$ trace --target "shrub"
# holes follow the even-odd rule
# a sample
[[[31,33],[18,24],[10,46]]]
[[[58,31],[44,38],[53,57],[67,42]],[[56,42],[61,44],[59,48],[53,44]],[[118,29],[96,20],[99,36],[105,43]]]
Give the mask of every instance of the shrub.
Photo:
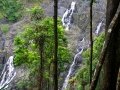
[[[21,16],[21,12],[20,12],[22,5],[18,0],[0,0],[0,7],[2,12],[3,10],[4,16],[5,17],[10,21],[17,21]]]
[[[2,13],[1,11],[0,13],[0,19],[4,18],[3,14]]]
[[[35,6],[30,9],[27,9],[28,12],[30,12],[31,20],[36,20],[34,21],[38,20],[36,21],[41,20],[44,18],[44,13],[43,9],[39,6]]]
[[[1,24],[0,26],[3,33],[6,34],[9,30],[9,24]]]

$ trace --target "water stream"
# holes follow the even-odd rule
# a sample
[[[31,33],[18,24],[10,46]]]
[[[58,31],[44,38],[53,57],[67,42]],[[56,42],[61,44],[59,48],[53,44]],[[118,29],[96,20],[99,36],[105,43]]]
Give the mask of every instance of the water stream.
[[[9,88],[8,87],[9,83],[12,81],[16,74],[13,63],[13,58],[15,57],[11,56],[10,56],[4,67],[0,77],[0,90],[3,89]]]
[[[76,2],[72,2],[71,5],[70,9],[67,9],[63,15],[62,20],[63,25],[67,31],[68,30],[69,30],[71,24],[73,12],[75,11],[75,8]],[[68,83],[71,76],[74,72],[75,71],[74,68],[76,65],[75,61],[76,63],[76,58],[82,54],[80,53],[82,53],[84,48],[82,46],[78,48],[80,48],[80,50],[77,49],[77,53],[78,52],[74,57],[74,59],[70,67],[67,75],[64,81],[62,88],[62,90],[66,90],[67,88]],[[97,35],[99,35],[101,28],[102,24],[102,20],[97,26],[97,30],[96,28],[95,33]],[[80,44],[81,43],[85,42],[84,38],[85,39],[84,37],[81,42],[80,40]]]
[[[70,77],[74,70],[74,66],[76,65],[75,61],[76,63],[76,58],[77,58],[79,54],[80,56],[83,51],[83,48],[81,48],[81,49],[74,57],[74,59],[71,65],[67,75],[63,84],[62,90],[66,90],[68,84],[69,78],[70,80]]]
[[[102,20],[98,25],[96,31],[95,29],[95,34],[98,35],[99,35],[101,28],[102,24]]]
[[[70,25],[71,25],[73,19],[72,19],[74,11],[75,11],[76,2],[72,1],[74,2],[71,2],[70,8],[66,10],[64,14],[63,13],[62,21],[63,25],[65,28],[65,30],[69,30],[70,29]],[[74,59],[71,65],[67,75],[63,84],[62,89],[63,90],[65,90],[66,89],[70,78],[72,73],[74,72],[74,69],[76,65],[76,58],[81,55],[82,51],[83,53],[83,48],[80,47],[80,50],[77,49],[77,52],[79,53],[75,54]],[[82,43],[84,39],[85,38],[83,38]]]
[[[79,51],[77,48],[77,52],[78,52],[74,57],[74,59],[71,65],[67,75],[63,84],[62,90],[66,90],[67,88],[68,83],[71,76],[71,74],[75,73],[74,72],[74,68],[76,64],[75,61],[76,63],[76,59],[80,54],[81,56],[81,52],[82,53],[84,48],[83,47],[79,47],[80,49]],[[102,20],[97,26],[97,30],[96,28],[95,33],[97,35],[99,35],[101,28],[102,24]],[[84,37],[80,42],[81,43],[85,42],[85,41]]]
[[[62,21],[63,25],[65,28],[65,30],[69,30],[71,24],[73,19],[72,19],[74,11],[75,11],[76,2],[72,2],[70,8],[66,10],[64,14],[63,13]]]

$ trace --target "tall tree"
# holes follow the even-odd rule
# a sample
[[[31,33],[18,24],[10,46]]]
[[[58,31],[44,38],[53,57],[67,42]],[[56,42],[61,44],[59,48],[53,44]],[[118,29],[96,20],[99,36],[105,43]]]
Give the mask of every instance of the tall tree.
[[[101,69],[106,57],[106,55],[108,51],[109,47],[111,43],[111,41],[113,37],[114,33],[113,32],[117,30],[115,28],[119,21],[120,17],[120,10],[119,8],[116,13],[109,26],[108,30],[109,30],[107,34],[106,33],[106,38],[102,51],[99,62],[98,63],[94,74],[90,88],[90,90],[95,90],[97,84]],[[119,7],[120,9],[120,4],[119,3]]]
[[[104,77],[103,82],[103,86],[102,90],[116,90],[117,75],[118,75],[120,63],[120,55],[119,57],[120,51],[120,17],[119,17],[113,29],[114,29],[112,33],[113,33],[111,37],[110,44],[109,44],[107,53],[105,59],[104,69],[104,73],[103,75]],[[110,23],[114,16],[117,10],[117,8],[119,9],[118,7],[120,0],[107,0],[107,7],[106,22],[106,35],[108,31],[107,32]]]
[[[93,42],[92,29],[92,10],[93,0],[91,0],[90,5],[90,43],[91,47],[90,54],[90,84],[92,80],[92,62],[93,50]]]
[[[108,28],[117,10],[119,4],[119,0],[107,0],[107,5],[106,18],[106,25],[105,30],[106,28],[106,34],[108,29]]]
[[[39,71],[39,75],[40,73],[39,78],[38,84],[39,82],[38,90],[42,90],[43,88],[43,80],[44,66],[44,54],[43,56],[44,52],[44,46],[45,38],[46,37],[43,36],[39,37],[38,41],[39,47],[40,60]]]
[[[54,68],[53,66],[54,72],[54,81],[53,79],[54,83],[54,90],[58,90],[58,61],[57,57],[58,51],[58,37],[57,26],[57,22],[58,10],[57,12],[58,8],[58,0],[54,0],[54,43],[55,41],[54,50]]]

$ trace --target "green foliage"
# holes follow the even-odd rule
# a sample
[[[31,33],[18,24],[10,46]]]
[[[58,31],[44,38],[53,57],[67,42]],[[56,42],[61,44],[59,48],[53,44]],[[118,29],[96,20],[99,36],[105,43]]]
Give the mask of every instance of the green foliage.
[[[33,25],[26,27],[25,26],[25,31],[15,38],[15,42],[14,43],[16,47],[15,50],[15,65],[20,65],[24,63],[29,63],[34,62],[34,63],[36,62],[33,60],[38,60],[39,58],[39,56],[37,52],[37,48],[36,39],[40,37],[41,36],[42,36],[46,37],[45,44],[45,48],[44,46],[46,56],[48,56],[45,58],[52,60],[53,56],[54,38],[53,40],[54,36],[54,35],[52,27],[53,26],[53,22],[52,18],[45,18],[45,19],[32,26]],[[67,46],[67,42],[64,36],[64,31],[61,25],[60,25],[61,23],[59,19],[58,25],[59,23],[58,28],[58,35],[59,41],[58,39],[59,43],[58,52],[59,61],[61,64],[62,67],[63,65],[62,66],[63,62],[62,64],[63,60],[65,64],[65,62],[67,63],[66,59],[67,61],[69,58],[69,53],[66,53],[70,51],[66,48]],[[37,31],[36,27],[39,27],[39,31]]]
[[[4,17],[1,11],[0,13],[0,19],[3,19]]]
[[[101,54],[101,50],[103,46],[104,38],[104,34],[102,33],[99,37],[95,37],[94,41],[95,39],[94,43],[93,50],[93,70],[94,70],[97,62],[98,62],[100,54]],[[89,57],[90,53],[89,55],[90,49],[89,49],[83,53],[83,57],[85,57],[84,60],[85,60],[88,65],[89,63],[89,59],[90,55]]]
[[[89,72],[89,68],[90,62],[89,61],[90,53],[90,49],[86,49],[88,50],[84,51],[82,55],[83,59],[83,65],[78,71],[75,77],[75,79],[77,83],[76,87],[77,85],[77,87],[81,87],[82,83],[82,81],[84,81],[86,86],[89,86],[89,75],[90,77]],[[96,37],[95,38],[93,49],[93,69],[92,67],[93,72],[94,72],[96,65],[99,59],[99,55],[100,56],[103,45],[104,40],[104,36],[103,32],[100,36]],[[79,88],[78,90],[83,90]]]
[[[2,32],[5,34],[9,31],[9,24],[1,24],[0,27]]]
[[[29,81],[25,80],[20,80],[17,84],[16,82],[17,89],[20,90],[24,90],[28,88],[29,87],[28,84],[29,86]]]
[[[39,40],[43,40],[41,38],[45,37],[44,48],[44,60],[45,58],[44,64],[45,68],[44,66],[45,71],[44,74],[44,78],[49,79],[49,72],[48,72],[52,62],[53,62],[54,52],[54,40],[53,23],[53,19],[51,18],[44,18],[42,21],[34,22],[31,24],[25,27],[25,28],[24,32],[23,32],[16,37],[14,41],[15,48],[14,52],[15,54],[15,58],[14,63],[17,67],[18,66],[22,64],[24,64],[29,68],[31,72],[31,76],[36,77],[38,73],[38,69],[40,61],[39,50],[39,46],[41,46],[41,43],[40,45]],[[62,71],[64,71],[64,65],[69,62],[70,58],[70,52],[67,48],[67,42],[65,37],[64,36],[64,30],[62,26],[61,26],[62,24],[59,18],[58,23],[58,38],[59,43],[58,50],[58,63],[59,74]]]
[[[15,57],[15,61],[14,59],[15,65],[17,65],[18,66],[24,63],[26,64],[31,63],[33,63],[31,61],[35,62],[34,61],[35,58],[36,60],[36,57],[38,61],[38,58],[37,58],[38,56],[34,49],[36,49],[34,47],[34,43],[30,40],[30,36],[27,36],[31,33],[28,31],[28,28],[26,28],[26,31],[21,34],[21,35],[16,37],[15,40],[15,44],[14,42],[15,46],[17,46],[15,49],[15,54],[16,52]],[[30,48],[30,50],[27,49]]]
[[[5,17],[10,21],[17,21],[21,16],[21,12],[20,12],[22,5],[18,0],[0,0],[0,8],[2,12],[3,12]]]
[[[30,79],[30,82],[35,81],[36,84],[37,80],[36,82],[37,79],[35,78],[39,78],[40,71],[39,71],[41,64],[40,64],[41,62],[40,53],[43,48],[43,56],[44,60],[42,68],[44,66],[43,75],[44,80],[52,82],[51,78],[52,74],[51,72],[53,69],[54,50],[54,32],[53,27],[54,25],[53,18],[48,17],[44,18],[43,10],[40,7],[36,6],[27,10],[30,12],[31,18],[31,22],[28,26],[24,27],[24,31],[21,34],[17,35],[17,36],[14,40],[15,50],[14,48],[15,57],[14,64],[17,66],[24,64],[26,66],[30,69],[30,73],[29,77],[32,77],[32,79]],[[58,46],[59,44],[58,49],[58,70],[59,70],[58,74],[65,69],[64,66],[69,63],[70,57],[70,52],[67,48],[67,43],[66,39],[64,35],[64,30],[62,26],[61,20],[59,18],[58,20]]]
[[[28,13],[29,11],[31,15],[31,20],[37,20],[37,21],[42,19],[44,17],[44,13],[43,9],[39,6],[35,6],[30,9],[27,9]]]

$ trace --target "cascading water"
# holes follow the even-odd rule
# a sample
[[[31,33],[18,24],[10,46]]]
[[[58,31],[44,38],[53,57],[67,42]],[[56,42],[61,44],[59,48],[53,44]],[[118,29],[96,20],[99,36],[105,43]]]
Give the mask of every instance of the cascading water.
[[[15,57],[11,56],[10,56],[4,67],[1,75],[0,78],[1,82],[0,80],[0,90],[3,89],[7,88],[9,83],[12,81],[16,74],[15,69],[14,71],[13,58]]]
[[[65,30],[69,30],[70,29],[70,25],[71,25],[73,19],[72,19],[74,11],[75,11],[76,2],[73,1],[71,4],[70,8],[66,10],[64,14],[63,13],[62,21],[63,25],[65,28]],[[78,53],[74,56],[74,59],[71,65],[67,75],[63,84],[62,90],[65,90],[67,88],[68,82],[70,78],[72,73],[74,72],[74,68],[76,65],[76,59],[78,56],[79,54],[80,56],[83,51],[83,48],[79,47],[82,49],[80,50],[77,49]],[[83,39],[82,42],[84,39],[83,37]]]
[[[72,20],[73,12],[74,14],[76,2],[72,2],[69,10],[68,8],[63,15],[62,20],[63,25],[67,31],[68,30],[69,30]]]
[[[74,59],[72,64],[71,65],[67,75],[63,84],[62,90],[66,90],[67,88],[68,82],[71,76],[71,75],[74,71],[74,66],[76,65],[75,61],[76,63],[76,57],[77,59],[78,55],[82,55],[80,54],[82,53],[84,48],[82,47],[80,47],[80,51],[78,48],[77,51],[78,52],[74,57]],[[98,25],[96,31],[95,29],[95,34],[98,35],[99,35],[100,30],[102,25],[102,20]],[[84,37],[80,42],[81,43],[85,42],[85,41]]]
[[[74,57],[74,59],[71,65],[67,75],[63,84],[62,90],[66,90],[68,83],[69,80],[71,75],[74,71],[74,66],[76,65],[75,61],[76,63],[76,58],[77,58],[79,54],[80,56],[83,51],[83,48],[81,48],[81,49]]]
[[[100,31],[102,24],[102,20],[98,25],[96,31],[95,29],[95,34],[98,35]]]

